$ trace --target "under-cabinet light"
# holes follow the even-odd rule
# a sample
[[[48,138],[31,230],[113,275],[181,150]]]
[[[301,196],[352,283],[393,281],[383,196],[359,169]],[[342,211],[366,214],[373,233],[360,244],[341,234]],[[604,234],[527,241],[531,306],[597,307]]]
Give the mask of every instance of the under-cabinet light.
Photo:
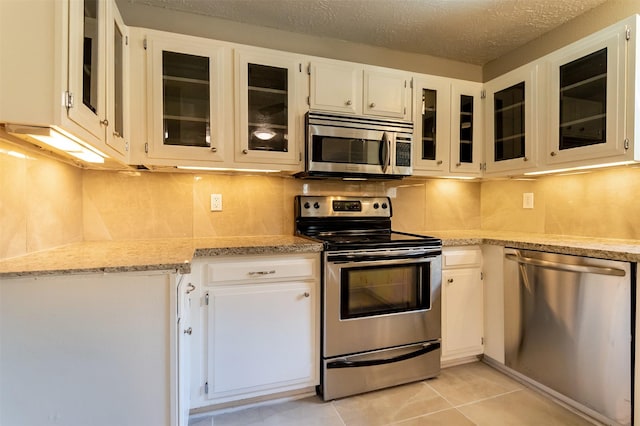
[[[185,170],[202,171],[219,171],[242,172],[248,172],[271,173],[278,173],[282,171],[278,170],[274,170],[254,169],[245,169],[223,168],[212,167],[196,166],[176,166],[177,169]]]
[[[565,168],[548,170],[531,172],[524,173],[525,176],[533,176],[549,174],[570,172],[603,168],[634,164],[634,161],[622,161],[624,162],[619,162],[582,166]]]
[[[59,132],[54,129],[47,127],[15,126],[8,126],[6,130],[10,133],[20,137],[28,137],[36,140],[59,151],[64,152],[81,160],[90,163],[103,163],[108,156],[98,151],[94,148],[88,146],[79,141],[73,139],[68,135]]]
[[[477,179],[476,177],[464,176],[439,176],[437,177],[446,179],[463,180],[472,180]]]

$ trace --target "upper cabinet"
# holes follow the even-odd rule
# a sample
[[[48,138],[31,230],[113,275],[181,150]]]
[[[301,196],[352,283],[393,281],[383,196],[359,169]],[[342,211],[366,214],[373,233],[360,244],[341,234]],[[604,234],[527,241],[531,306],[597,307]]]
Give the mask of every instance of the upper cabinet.
[[[310,79],[309,108],[316,110],[358,114],[405,119],[410,119],[410,102],[411,96],[410,77],[407,72],[340,61],[322,60],[313,59],[308,68]]]
[[[634,93],[628,91],[628,84],[626,80],[627,66],[635,66],[627,62],[629,57],[628,48],[630,38],[635,29],[632,22],[628,21],[608,28],[559,50],[545,57],[546,70],[549,76],[547,91],[549,95],[549,111],[545,152],[541,155],[546,163],[552,165],[571,162],[577,165],[584,160],[598,159],[606,162],[607,157],[624,155],[629,146],[629,139],[625,140],[625,99]]]
[[[451,79],[431,76],[418,76],[413,79],[414,93],[413,117],[414,125],[413,164],[414,174],[445,174],[449,169],[450,126],[451,110],[450,95]]]
[[[112,0],[67,0],[51,2],[38,2],[37,7],[31,2],[3,2],[0,6],[0,40],[4,40],[2,46],[3,55],[20,59],[1,61],[0,72],[3,77],[0,81],[0,122],[5,123],[10,133],[51,150],[103,167],[121,167],[128,161],[128,32]]]
[[[224,114],[223,101],[224,79],[223,58],[225,48],[210,41],[188,37],[153,33],[146,38],[147,54],[147,90],[149,94],[148,109],[148,157],[156,159],[172,159],[177,166],[189,160],[202,165],[211,165],[224,160],[224,137],[223,126]]]
[[[451,86],[451,132],[450,155],[450,171],[454,174],[460,173],[466,176],[481,176],[483,138],[482,131],[483,127],[482,118],[482,84],[468,81],[454,80]]]
[[[538,64],[529,64],[512,71],[485,84],[486,97],[485,102],[486,113],[485,126],[485,174],[517,174],[535,168],[536,164],[535,158],[537,138],[538,115],[537,102],[537,92]]]
[[[270,164],[285,165],[293,165],[295,170],[301,162],[304,132],[302,131],[303,113],[299,108],[303,105],[306,92],[303,88],[304,75],[301,61],[294,55],[286,55],[255,49],[236,49],[234,57],[236,84],[235,91],[236,113],[236,127],[237,143],[235,149],[235,161],[242,163],[261,163],[266,166]]]

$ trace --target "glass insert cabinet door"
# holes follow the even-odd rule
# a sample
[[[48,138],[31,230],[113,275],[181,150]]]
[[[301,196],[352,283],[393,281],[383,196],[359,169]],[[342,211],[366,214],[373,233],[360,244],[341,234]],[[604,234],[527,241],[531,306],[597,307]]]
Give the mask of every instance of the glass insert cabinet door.
[[[501,161],[525,157],[525,82],[521,82],[494,93],[494,161],[498,162]]]
[[[415,94],[413,118],[414,122],[414,145],[413,163],[414,172],[420,175],[420,170],[442,172],[448,171],[449,163],[450,114],[451,86],[450,80],[433,77],[420,77],[413,80]]]
[[[296,139],[296,117],[295,113],[298,77],[301,72],[301,64],[292,56],[269,54],[247,50],[236,50],[235,55],[235,74],[238,78],[236,89],[237,110],[236,114],[237,134],[236,160],[242,162],[256,162],[293,164],[298,162]]]
[[[152,96],[152,141],[148,155],[153,158],[195,160],[204,162],[215,161],[223,161],[221,104],[220,89],[222,85],[221,56],[223,52],[219,46],[209,44],[205,41],[198,43],[190,39],[160,37],[148,39],[147,46],[149,82],[149,91]]]
[[[482,139],[481,131],[482,127],[482,83],[455,80],[452,84],[451,99],[451,139],[450,156],[451,162],[450,169],[451,173],[460,173],[466,176],[477,176],[481,174],[482,147],[481,143]]]

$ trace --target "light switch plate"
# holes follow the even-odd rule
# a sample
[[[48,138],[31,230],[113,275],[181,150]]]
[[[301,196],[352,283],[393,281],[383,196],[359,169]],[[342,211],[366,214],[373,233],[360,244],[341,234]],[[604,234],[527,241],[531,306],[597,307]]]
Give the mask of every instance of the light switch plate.
[[[222,195],[220,194],[211,194],[211,211],[222,211]]]
[[[534,207],[534,194],[532,193],[523,193],[523,208],[526,209],[533,209]]]

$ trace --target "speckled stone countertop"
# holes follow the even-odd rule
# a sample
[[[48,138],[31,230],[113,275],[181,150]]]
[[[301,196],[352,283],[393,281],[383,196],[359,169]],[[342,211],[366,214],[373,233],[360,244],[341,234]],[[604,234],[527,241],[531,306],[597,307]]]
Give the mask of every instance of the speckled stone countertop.
[[[463,231],[425,231],[417,233],[432,235],[442,239],[444,247],[489,244],[522,249],[526,249],[615,260],[619,260],[635,262],[640,262],[640,240],[610,239],[591,237],[580,237],[563,235],[537,234],[500,231],[467,230]]]
[[[200,238],[194,239],[187,238],[121,241],[81,242],[18,257],[0,260],[0,278],[28,276],[92,273],[107,273],[170,270],[189,272],[193,258],[198,257],[228,255],[273,254],[316,252],[322,251],[322,244],[303,238],[286,235],[269,236]]]

